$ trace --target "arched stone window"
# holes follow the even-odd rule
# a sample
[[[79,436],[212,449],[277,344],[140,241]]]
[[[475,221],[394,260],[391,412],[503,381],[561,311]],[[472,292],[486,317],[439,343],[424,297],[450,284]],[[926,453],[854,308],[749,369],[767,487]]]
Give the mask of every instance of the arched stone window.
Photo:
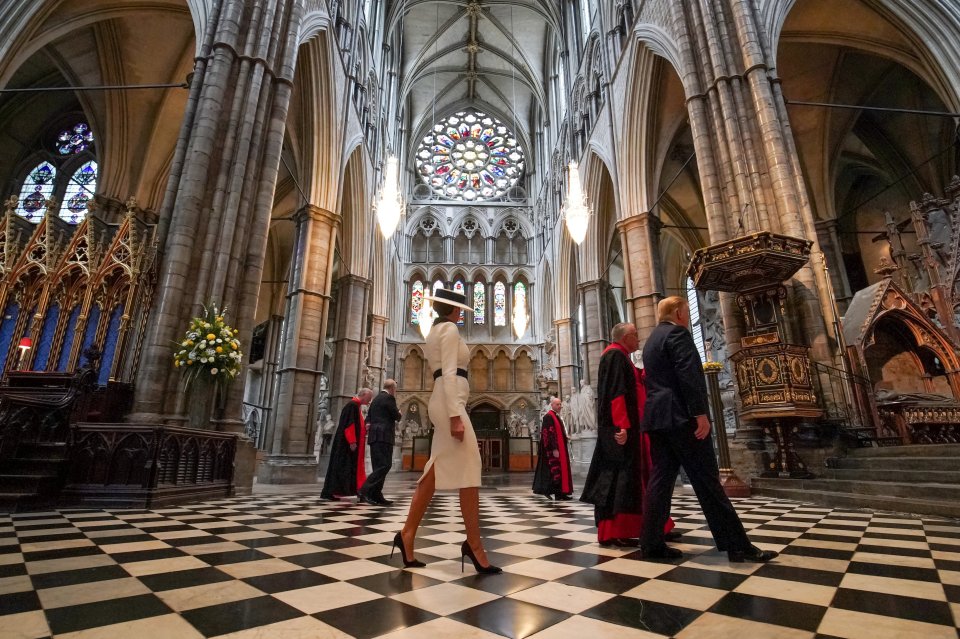
[[[485,325],[486,305],[486,296],[485,283],[481,281],[476,281],[473,286],[474,325]]]
[[[412,263],[439,263],[444,261],[443,238],[436,219],[430,216],[426,216],[421,220],[417,231],[412,239]]]
[[[464,284],[462,280],[459,279],[454,282],[453,288],[454,292],[456,292],[465,295],[465,288]],[[464,315],[465,311],[461,310],[458,318],[457,323],[460,327],[464,325]]]
[[[423,303],[424,287],[423,282],[418,279],[412,285],[410,305],[411,313],[411,323],[414,325],[419,325],[420,321],[419,315],[423,307]]]
[[[60,217],[73,225],[86,218],[88,203],[93,197],[96,190],[98,165],[93,154],[94,137],[88,125],[74,119],[72,124],[47,137],[47,141],[40,144],[42,148],[39,157],[25,175],[21,184],[17,213],[31,222],[39,222],[45,214],[46,201],[52,197],[62,203],[58,211]]]
[[[463,264],[481,264],[484,260],[484,255],[485,241],[482,235],[478,232],[478,224],[476,220],[471,217],[464,219],[456,236],[454,243],[454,249],[457,262]]]
[[[506,326],[506,289],[505,284],[501,281],[497,281],[494,287],[494,300],[493,304],[494,314],[494,326]]]
[[[527,251],[527,241],[523,234],[518,222],[512,218],[508,218],[502,225],[495,242],[495,263],[502,264],[521,265],[527,263],[528,256]]]
[[[404,359],[402,387],[405,390],[418,390],[422,389],[423,369],[424,361],[417,350],[411,350]]]

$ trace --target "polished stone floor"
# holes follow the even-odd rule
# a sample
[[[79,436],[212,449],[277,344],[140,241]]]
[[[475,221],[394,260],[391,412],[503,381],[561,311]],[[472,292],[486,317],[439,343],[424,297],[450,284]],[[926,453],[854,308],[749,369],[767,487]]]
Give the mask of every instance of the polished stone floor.
[[[642,562],[634,551],[602,548],[596,542],[591,507],[577,502],[554,502],[528,494],[526,475],[497,481],[481,495],[482,528],[491,560],[505,568],[501,576],[477,576],[468,564],[462,573],[458,548],[464,538],[455,495],[438,494],[418,535],[417,556],[429,565],[409,571],[398,570],[399,556],[390,557],[390,542],[404,520],[413,475],[397,474],[390,483],[397,503],[385,508],[320,501],[317,488],[265,488],[248,497],[151,510],[68,510],[0,516],[0,638],[46,637],[143,639],[212,637],[277,638],[350,637],[591,639],[645,637],[739,639],[776,637],[957,638],[960,619],[960,521],[832,508],[761,498],[736,500],[737,508],[756,545],[783,553],[771,564],[731,564],[715,549],[694,497],[678,494],[673,515],[683,533],[684,558],[670,563]]]

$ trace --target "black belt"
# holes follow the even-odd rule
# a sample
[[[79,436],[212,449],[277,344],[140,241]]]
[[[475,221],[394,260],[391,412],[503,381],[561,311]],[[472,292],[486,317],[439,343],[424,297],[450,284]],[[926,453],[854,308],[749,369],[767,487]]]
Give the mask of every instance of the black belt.
[[[468,378],[468,372],[466,369],[458,368],[456,372],[457,375],[466,379]],[[435,380],[442,376],[442,369],[438,369],[433,372],[433,379]]]

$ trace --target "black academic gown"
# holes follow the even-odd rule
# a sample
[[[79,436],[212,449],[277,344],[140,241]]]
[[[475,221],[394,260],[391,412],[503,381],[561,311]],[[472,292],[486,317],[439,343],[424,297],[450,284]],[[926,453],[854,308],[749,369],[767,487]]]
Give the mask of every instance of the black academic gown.
[[[560,418],[552,410],[544,415],[541,427],[540,448],[533,484],[533,493],[543,495],[568,495],[573,492],[568,443]],[[558,457],[553,455],[554,451],[559,452]]]
[[[327,498],[356,495],[366,478],[364,461],[366,430],[358,398],[353,398],[342,410],[337,429],[333,437],[329,463],[321,496]],[[351,451],[350,443],[357,443],[356,451]]]
[[[597,443],[580,500],[594,505],[596,522],[613,519],[618,514],[643,514],[643,490],[641,485],[642,443],[640,428],[640,407],[638,395],[638,373],[626,350],[615,342],[605,350],[600,360],[598,376]],[[626,428],[627,442],[621,447],[614,438],[618,428]]]

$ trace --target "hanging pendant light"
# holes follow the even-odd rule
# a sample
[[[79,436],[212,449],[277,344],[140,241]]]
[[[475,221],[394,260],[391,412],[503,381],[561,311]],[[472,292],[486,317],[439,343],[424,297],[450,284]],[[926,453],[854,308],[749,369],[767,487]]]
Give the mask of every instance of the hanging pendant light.
[[[528,323],[528,317],[525,308],[515,307],[512,321],[515,334],[518,340],[522,338],[525,333]]]
[[[578,164],[570,161],[568,175],[568,185],[567,200],[565,206],[565,220],[568,231],[576,244],[580,245],[585,240],[589,225],[589,220],[591,213],[581,186]]]
[[[387,160],[384,184],[381,192],[379,201],[376,207],[377,219],[384,238],[389,239],[396,230],[403,212],[404,204],[399,191],[398,166],[397,157],[390,155]]]

